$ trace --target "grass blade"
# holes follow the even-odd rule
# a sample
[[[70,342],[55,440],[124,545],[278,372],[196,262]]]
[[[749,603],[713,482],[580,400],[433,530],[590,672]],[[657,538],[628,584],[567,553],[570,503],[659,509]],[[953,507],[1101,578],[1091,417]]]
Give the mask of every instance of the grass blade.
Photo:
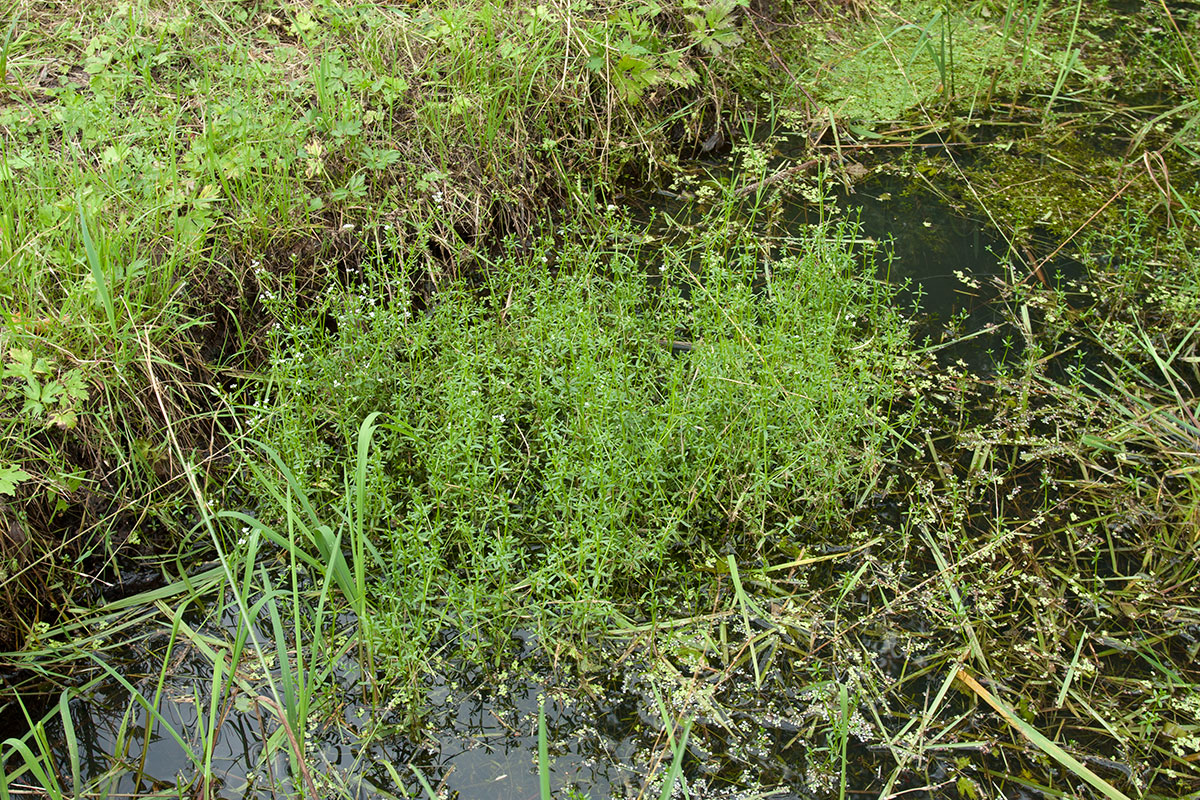
[[[110,329],[115,336],[117,332],[115,306],[101,262],[100,255],[91,237],[83,209],[82,199],[78,200],[79,221],[86,254],[95,287],[95,291],[105,310]]]
[[[674,754],[672,762],[664,781],[662,791],[660,795],[660,800],[669,800],[675,783],[681,778],[682,766],[682,760],[686,752],[687,742],[693,722],[689,720],[682,725],[678,744],[674,749]]]
[[[60,697],[59,708],[59,715],[62,726],[69,762],[73,792],[76,797],[82,796],[82,785],[78,743],[76,731],[70,709],[70,701],[67,690],[64,690]]]
[[[52,771],[44,770],[42,760],[37,757],[24,742],[14,738],[9,738],[3,743],[5,747],[20,754],[25,766],[12,773],[6,773],[0,774],[0,799],[7,800],[10,796],[8,790],[9,783],[25,771],[30,772],[41,785],[47,796],[53,800],[63,799],[63,794],[54,777]],[[3,760],[7,762],[8,752]],[[25,796],[24,791],[18,796]]]
[[[838,739],[840,768],[839,783],[839,800],[845,800],[846,794],[847,766],[847,759],[850,715],[848,691],[847,686],[843,683],[838,686],[838,706],[839,714],[837,735]]]
[[[541,800],[552,800],[550,784],[550,772],[548,750],[548,736],[545,715],[545,697],[539,700],[538,733],[538,759],[540,796]]]
[[[1105,781],[1061,748],[1019,717],[1016,712],[993,695],[963,668],[959,668],[957,678],[988,704],[1009,724],[1045,753],[1080,778],[1086,781],[1111,800],[1131,800],[1127,796]]]
[[[440,800],[439,795],[434,790],[420,770],[414,765],[410,764],[410,768],[415,775],[419,783],[425,792],[429,800]]]

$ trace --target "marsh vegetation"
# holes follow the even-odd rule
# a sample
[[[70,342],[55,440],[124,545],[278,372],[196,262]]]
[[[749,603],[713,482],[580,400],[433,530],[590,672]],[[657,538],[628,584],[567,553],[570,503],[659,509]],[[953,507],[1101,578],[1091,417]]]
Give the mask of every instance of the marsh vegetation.
[[[117,4],[0,0],[0,362],[0,733],[0,797],[173,797],[1200,797],[1200,421],[1200,183],[1200,12],[1181,2],[757,2],[352,3],[341,0],[134,0]]]

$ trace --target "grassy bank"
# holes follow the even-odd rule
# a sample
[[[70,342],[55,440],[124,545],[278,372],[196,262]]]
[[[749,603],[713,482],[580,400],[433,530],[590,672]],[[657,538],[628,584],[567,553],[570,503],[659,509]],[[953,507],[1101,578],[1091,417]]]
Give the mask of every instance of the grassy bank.
[[[320,3],[282,7],[258,4],[6,4],[2,169],[0,177],[5,304],[4,522],[16,551],[4,640],[11,645],[36,618],[22,598],[31,594],[58,606],[97,576],[117,585],[130,560],[173,552],[187,536],[190,496],[181,478],[188,460],[218,488],[230,478],[227,430],[236,425],[227,370],[254,371],[264,365],[268,293],[282,288],[300,313],[383,248],[428,285],[480,269],[473,251],[496,252],[505,236],[527,239],[549,209],[592,208],[619,182],[646,176],[673,153],[694,147],[719,124],[712,110],[727,94],[712,56],[733,23],[719,16],[697,29],[680,6],[643,18],[622,8],[461,6],[446,10]]]

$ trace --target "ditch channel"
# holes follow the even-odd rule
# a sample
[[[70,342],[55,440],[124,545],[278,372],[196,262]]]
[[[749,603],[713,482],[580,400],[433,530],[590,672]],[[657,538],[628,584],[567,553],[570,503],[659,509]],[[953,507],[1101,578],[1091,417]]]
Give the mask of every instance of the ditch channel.
[[[319,779],[356,797],[405,796],[523,800],[539,797],[538,718],[544,703],[552,791],[555,797],[655,797],[672,754],[667,741],[681,734],[666,711],[691,710],[695,725],[681,768],[694,797],[836,798],[839,776],[830,767],[839,743],[827,739],[814,748],[813,732],[838,701],[836,686],[813,678],[795,655],[806,649],[846,648],[835,660],[849,666],[864,654],[903,688],[913,716],[944,690],[945,661],[913,653],[912,643],[932,635],[930,621],[915,613],[897,628],[872,621],[872,598],[863,595],[858,623],[841,633],[804,624],[802,612],[745,620],[723,609],[667,638],[636,629],[596,644],[612,661],[565,673],[531,632],[516,630],[506,664],[489,667],[448,659],[428,692],[422,729],[414,735],[402,704],[364,700],[364,676],[347,645],[329,676],[338,709],[324,709],[307,742],[310,763],[321,764]],[[210,750],[217,798],[274,797],[295,792],[285,746],[264,761],[264,741],[284,735],[264,704],[252,701],[211,711],[212,662],[202,654],[202,643],[238,637],[239,613],[235,605],[185,614],[188,637],[173,637],[169,598],[160,598],[160,613],[132,608],[126,613],[141,620],[123,645],[109,647],[99,656],[115,676],[95,679],[69,701],[69,721],[51,721],[45,732],[62,771],[114,798],[182,792],[194,770],[189,753],[164,730],[201,731],[218,719]],[[897,286],[896,302],[913,320],[917,338],[938,361],[983,374],[1021,356],[1026,338],[1007,290],[1023,263],[990,223],[961,212],[932,183],[876,163],[821,203],[792,202],[779,223],[785,235],[832,213],[858,220],[865,258],[874,252],[880,276]],[[987,770],[1011,769],[1022,758],[965,746],[926,757],[902,774],[891,790],[910,798],[960,796],[956,765],[964,757],[979,759]],[[844,742],[850,766],[842,785],[877,788],[895,763],[893,753],[868,731],[880,723],[854,711]],[[815,550],[806,580],[812,589],[834,589],[874,556],[869,546]],[[659,190],[626,200],[633,216],[685,223],[695,213],[688,193]],[[1087,275],[1080,263],[1064,257],[1044,264],[1038,279],[1083,304],[1087,297],[1074,294]],[[882,494],[863,518],[863,525],[890,536],[905,511],[896,499]],[[722,673],[707,672],[697,654],[719,642],[735,668]],[[733,167],[716,161],[694,168],[701,180],[729,180]],[[158,700],[159,723],[148,709],[131,704],[125,681]],[[799,157],[800,144],[783,142],[772,165],[780,170]],[[944,714],[967,714],[968,699],[951,691]],[[270,626],[258,621],[252,639],[272,641]],[[353,640],[353,620],[344,620],[344,641]],[[769,605],[773,596],[751,590],[756,602]]]

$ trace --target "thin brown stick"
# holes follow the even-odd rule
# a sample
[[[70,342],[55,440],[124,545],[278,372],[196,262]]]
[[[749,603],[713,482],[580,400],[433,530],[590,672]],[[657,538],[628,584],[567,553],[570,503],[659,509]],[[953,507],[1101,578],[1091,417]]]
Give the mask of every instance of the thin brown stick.
[[[1155,174],[1155,169],[1151,164],[1149,152],[1144,152],[1142,159],[1147,174],[1150,180],[1164,197],[1164,204],[1167,216],[1167,222],[1169,226],[1175,224],[1172,212],[1172,202],[1169,169],[1159,150],[1153,153],[1163,175],[1165,186],[1161,184]]]
[[[273,699],[261,695],[255,698],[258,703],[266,706],[275,713],[284,729],[290,742],[300,770],[311,797],[316,798],[320,797],[314,783],[303,756],[303,752],[287,720],[286,713]]]
[[[809,169],[820,163],[820,159],[811,159],[783,170],[772,175],[762,180],[738,190],[735,195],[739,199],[762,189],[779,181],[798,173]]]
[[[1027,275],[1018,283],[1023,282],[1031,277],[1040,273],[1045,265],[1053,258],[1100,214],[1126,191],[1136,179],[1136,175],[1131,178],[1094,212],[1073,232],[1048,255],[1036,262]]]

